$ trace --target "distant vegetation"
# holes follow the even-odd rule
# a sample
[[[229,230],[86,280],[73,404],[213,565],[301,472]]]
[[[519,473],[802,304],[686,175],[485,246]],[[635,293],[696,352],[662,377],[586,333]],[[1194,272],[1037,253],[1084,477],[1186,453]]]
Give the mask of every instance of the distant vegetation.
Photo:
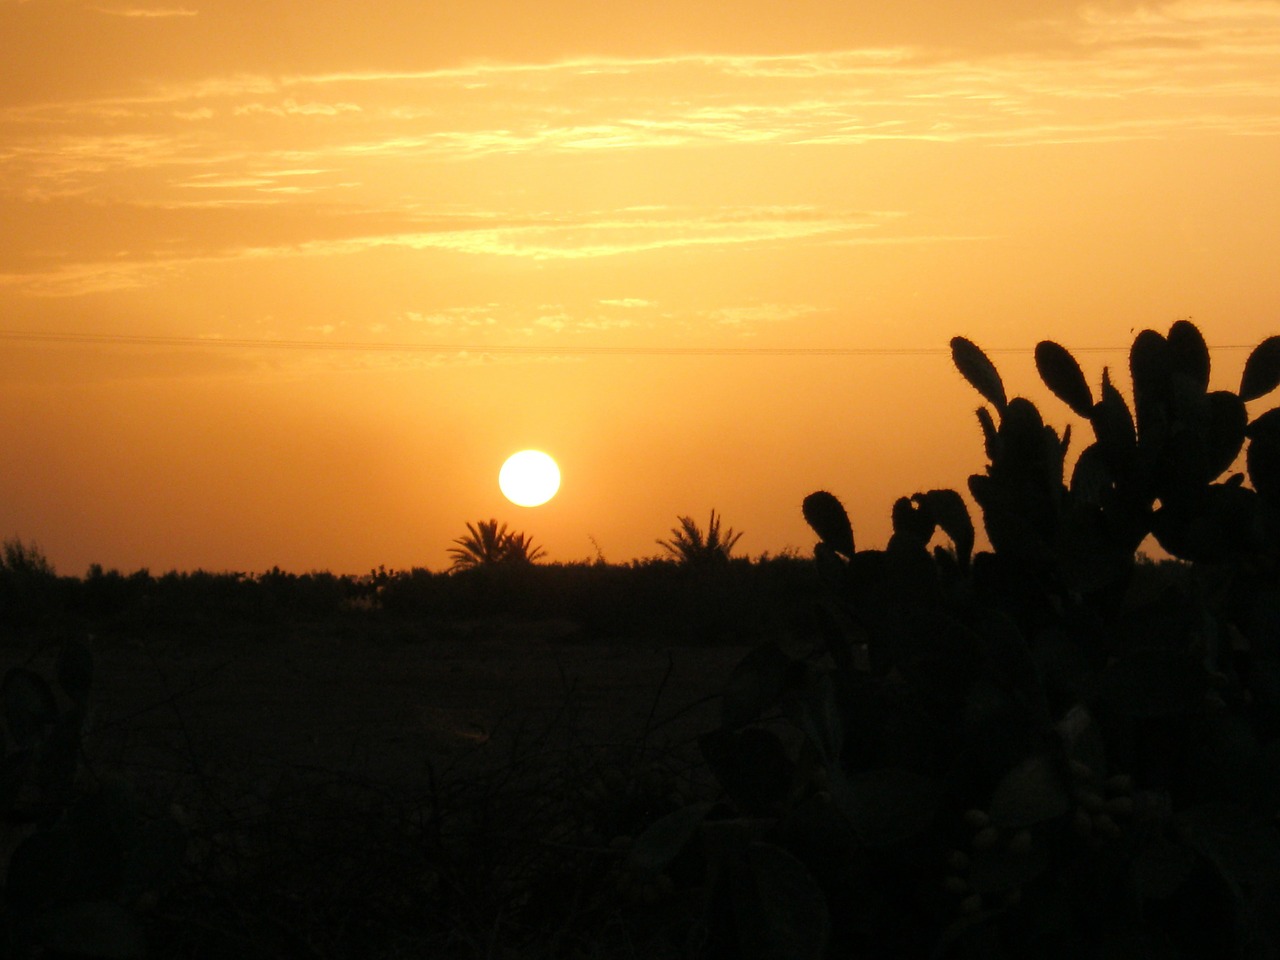
[[[56,577],[54,569],[37,544],[16,538],[7,538],[0,547],[0,634],[6,632],[37,630],[44,627],[54,600]]]
[[[17,538],[9,538],[4,541],[0,555],[0,573],[7,578],[42,578],[54,574],[54,569],[37,544],[25,542]]]
[[[686,564],[723,563],[729,559],[736,543],[742,536],[741,532],[736,533],[730,528],[721,533],[720,520],[713,508],[710,513],[710,518],[705,534],[691,516],[678,516],[678,526],[672,529],[670,539],[656,541],[669,555]]]
[[[673,559],[652,558],[624,564],[598,563],[477,562],[446,571],[377,569],[359,577],[325,572],[291,573],[276,568],[259,574],[197,571],[154,574],[145,569],[127,573],[94,565],[84,577],[58,576],[49,568],[0,569],[0,594],[8,614],[0,622],[0,638],[83,631],[106,637],[175,633],[192,640],[230,630],[262,633],[265,639],[283,629],[302,636],[307,630],[402,636],[407,640],[480,634],[492,620],[561,620],[565,632],[584,641],[637,638],[674,643],[749,643],[809,620],[821,587],[812,559],[785,554],[704,565],[685,565]]]

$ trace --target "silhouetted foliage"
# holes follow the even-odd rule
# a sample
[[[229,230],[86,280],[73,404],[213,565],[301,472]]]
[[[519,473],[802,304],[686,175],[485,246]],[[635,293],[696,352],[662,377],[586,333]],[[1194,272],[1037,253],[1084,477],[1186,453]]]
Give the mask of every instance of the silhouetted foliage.
[[[31,639],[88,632],[107,638],[179,637],[186,643],[228,635],[258,635],[266,642],[279,635],[389,635],[421,637],[482,633],[491,619],[562,621],[562,629],[582,639],[654,638],[670,644],[747,643],[787,626],[807,606],[816,601],[820,587],[812,559],[785,553],[751,559],[743,557],[692,569],[671,559],[650,558],[617,565],[597,562],[500,564],[466,570],[378,569],[362,576],[315,572],[294,574],[276,568],[260,573],[194,571],[153,574],[145,568],[127,573],[93,564],[83,578],[61,576],[0,594],[8,599],[0,634]],[[28,611],[20,623],[14,611]]]
[[[720,519],[714,509],[710,512],[709,524],[705,533],[690,516],[678,516],[678,526],[672,529],[672,539],[655,541],[670,555],[684,564],[697,565],[712,563],[722,563],[730,559],[733,548],[742,535],[741,531],[736,533],[730,528],[721,533]]]
[[[449,549],[449,554],[454,558],[452,568],[458,570],[502,564],[531,563],[541,558],[546,553],[542,548],[534,545],[530,537],[525,534],[507,530],[507,525],[494,519],[467,524],[468,534],[453,541],[456,546]]]
[[[8,538],[3,542],[2,553],[0,560],[0,573],[7,577],[48,578],[55,576],[55,570],[36,543],[25,542],[16,538]]]
[[[824,490],[805,499],[803,514],[821,538],[814,555],[830,593],[815,649],[768,641],[743,659],[724,688],[721,725],[701,739],[704,758],[723,790],[719,801],[687,805],[652,822],[631,847],[630,870],[639,879],[659,878],[700,899],[709,955],[743,957],[929,956],[950,958],[1123,955],[1156,958],[1274,956],[1280,949],[1280,645],[1280,443],[1276,410],[1248,419],[1241,394],[1209,390],[1209,354],[1195,326],[1181,320],[1166,335],[1143,330],[1131,349],[1132,409],[1105,374],[1095,397],[1066,349],[1046,342],[1035,351],[1038,370],[1052,392],[1089,421],[1094,437],[1067,474],[1070,431],[1056,432],[1026,398],[1009,398],[996,368],[975,343],[953,339],[954,365],[988,403],[978,414],[988,464],[968,482],[992,548],[971,557],[973,526],[957,492],[939,489],[899,499],[892,508],[893,535],[885,550],[854,550],[851,526],[837,498]],[[1240,393],[1257,399],[1280,383],[1274,338],[1251,355]],[[1139,563],[1137,548],[1151,534],[1177,560]],[[1240,473],[1224,477],[1245,444],[1250,487]],[[952,543],[929,547],[939,531]]]
[[[37,545],[14,538],[7,538],[0,547],[0,633],[25,632],[39,626],[49,618],[51,607],[55,604],[56,576],[53,566]]]

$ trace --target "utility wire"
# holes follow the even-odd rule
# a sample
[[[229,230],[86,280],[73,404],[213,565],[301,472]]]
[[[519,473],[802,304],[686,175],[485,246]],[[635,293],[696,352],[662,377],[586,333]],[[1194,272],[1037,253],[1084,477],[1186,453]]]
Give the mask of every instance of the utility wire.
[[[813,347],[653,346],[635,345],[613,346],[544,346],[501,344],[467,344],[193,337],[17,331],[0,331],[0,341],[16,342],[114,345],[142,347],[186,347],[373,352],[406,352],[436,354],[469,354],[549,356],[843,356],[853,357],[950,355],[950,347]],[[1128,350],[1118,346],[1082,346],[1070,348],[1074,353],[1114,353]],[[998,354],[1031,354],[1033,347],[983,348],[984,352]],[[1224,344],[1209,348],[1218,351],[1253,349],[1247,344]]]

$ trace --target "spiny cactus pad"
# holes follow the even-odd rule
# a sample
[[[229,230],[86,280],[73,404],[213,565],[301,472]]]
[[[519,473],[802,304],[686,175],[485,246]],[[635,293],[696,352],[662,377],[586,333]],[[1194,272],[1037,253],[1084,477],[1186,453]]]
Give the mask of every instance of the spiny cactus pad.
[[[807,496],[802,503],[802,512],[806,521],[825,544],[847,558],[852,557],[855,551],[852,527],[845,509],[836,496],[826,491],[818,491]]]
[[[1093,398],[1084,375],[1076,360],[1064,347],[1052,341],[1042,341],[1035,347],[1035,363],[1042,380],[1056,396],[1081,417],[1089,418],[1093,407]]]
[[[953,362],[959,371],[972,386],[999,411],[1003,412],[1007,402],[1007,397],[1003,383],[996,368],[984,352],[970,340],[957,336],[950,341]]]

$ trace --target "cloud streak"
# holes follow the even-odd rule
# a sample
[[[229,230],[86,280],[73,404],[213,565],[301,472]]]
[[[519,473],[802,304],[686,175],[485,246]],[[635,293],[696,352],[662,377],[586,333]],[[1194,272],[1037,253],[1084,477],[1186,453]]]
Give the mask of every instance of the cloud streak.
[[[1114,126],[1117,114],[1172,133],[1200,117],[1232,117],[1241,133],[1256,133],[1275,112],[1280,90],[1280,4],[1179,2],[1119,16],[1088,8],[1079,20],[1054,27],[1065,46],[1055,52],[1004,53],[964,59],[947,58],[927,49],[901,48],[768,56],[680,56],[633,59],[581,59],[530,65],[490,64],[417,72],[325,73],[276,77],[241,75],[160,86],[132,96],[11,108],[0,115],[0,127],[35,151],[51,125],[130,122],[144,128],[184,117],[194,124],[218,124],[219,136],[255,152],[279,150],[284,130],[316,143],[299,149],[317,156],[394,155],[441,158],[495,154],[676,148],[707,143],[859,143],[884,139],[935,140],[943,127],[949,139],[1013,143],[1036,142],[1042,131]],[[318,134],[311,126],[360,113],[359,121]],[[174,155],[188,156],[191,148],[174,138]],[[1098,109],[1095,117],[1078,116],[1082,103]],[[260,126],[266,116],[282,120],[282,127]]]
[[[118,8],[94,7],[93,11],[112,16],[135,19],[161,19],[179,17],[194,17],[198,15],[197,11],[184,8],[140,8],[136,7]]]
[[[20,105],[0,111],[0,199],[18,220],[56,202],[80,206],[60,242],[50,235],[43,255],[16,239],[0,249],[0,286],[40,296],[147,286],[204,261],[346,256],[379,249],[446,253],[547,263],[740,245],[936,242],[961,236],[889,227],[905,214],[837,213],[794,205],[747,207],[732,198],[707,197],[700,205],[650,191],[653,207],[575,208],[554,216],[518,196],[519,186],[541,175],[552,187],[588,167],[601,183],[643,183],[650,163],[679,162],[682,169],[710,170],[783,155],[794,170],[813,158],[897,143],[1008,148],[1181,139],[1200,135],[1270,138],[1280,135],[1280,2],[1183,0],[1123,13],[1088,7],[1075,19],[1040,25],[1055,41],[1046,48],[959,57],[924,48],[898,47],[765,56],[696,55],[638,58],[582,58],[542,64],[475,64],[441,70],[214,76],[142,86],[126,95]],[[113,232],[103,217],[116,214],[140,223],[137,211],[154,213],[126,251],[102,252]],[[234,212],[263,237],[231,239],[209,225]],[[100,8],[120,18],[195,16],[187,8]]]
[[[892,212],[831,213],[805,207],[745,207],[714,212],[663,208],[604,210],[577,216],[538,214],[515,217],[490,213],[423,219],[409,229],[262,245],[233,244],[176,255],[170,250],[139,250],[126,257],[76,259],[49,267],[47,256],[28,261],[27,268],[0,272],[0,285],[40,296],[71,296],[148,286],[201,263],[347,257],[379,250],[434,252],[543,261],[576,261],[657,251],[774,243],[849,241],[857,236],[864,242],[910,242],[910,237],[876,235],[902,215]],[[625,307],[643,306],[646,302],[638,299],[618,304]]]

